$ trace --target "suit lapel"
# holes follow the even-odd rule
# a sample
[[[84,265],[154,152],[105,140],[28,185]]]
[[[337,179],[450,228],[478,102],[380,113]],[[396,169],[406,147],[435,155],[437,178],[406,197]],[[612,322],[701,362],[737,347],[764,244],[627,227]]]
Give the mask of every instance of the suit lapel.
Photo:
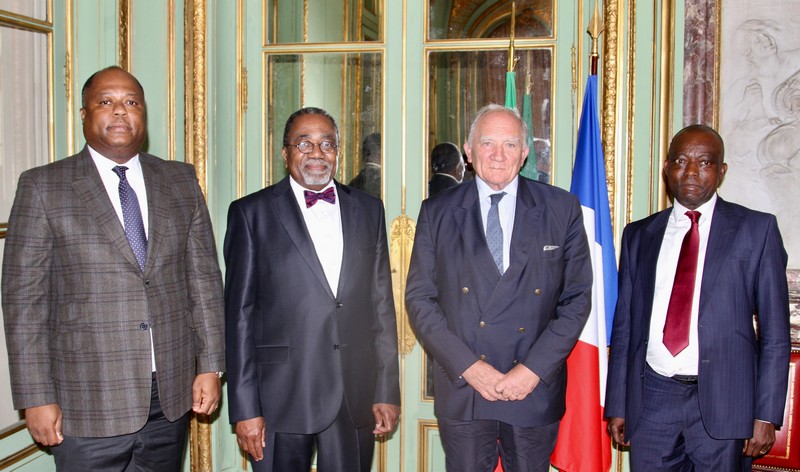
[[[699,303],[699,314],[703,313],[705,303],[713,298],[711,292],[712,288],[722,269],[724,263],[735,239],[740,219],[736,216],[734,207],[718,197],[715,207],[708,240],[704,265]]]
[[[145,272],[152,266],[162,242],[162,235],[166,234],[169,223],[168,218],[170,212],[171,190],[165,185],[165,181],[156,168],[156,157],[141,153],[140,158],[145,184],[148,208],[148,241],[147,260],[145,266]]]
[[[87,148],[85,146],[76,160],[77,171],[75,179],[72,184],[73,189],[86,207],[90,214],[94,215],[100,229],[108,238],[111,244],[138,270],[139,266],[125,234],[124,229],[105,189],[103,182]]]
[[[337,293],[342,293],[342,289],[347,283],[347,277],[350,272],[349,265],[353,257],[357,257],[357,240],[359,233],[354,229],[358,227],[357,223],[359,207],[357,200],[350,195],[350,189],[346,189],[342,186],[335,182],[337,189],[341,219],[341,223],[343,242],[343,250],[341,267]]]
[[[453,208],[454,218],[463,242],[466,254],[470,255],[477,272],[494,288],[500,276],[490,252],[486,241],[478,195],[477,185],[474,181],[465,186],[461,203]]]
[[[655,289],[655,285],[658,259],[661,246],[670,214],[671,214],[671,208],[661,212],[644,228],[637,253],[631,257],[636,257],[638,267],[642,268],[641,275],[641,292],[640,296],[645,300],[644,312],[648,319],[648,323],[644,326],[649,326],[649,319],[652,312],[653,296]]]
[[[289,182],[289,177],[285,177],[282,181],[275,185],[276,197],[272,201],[275,212],[279,219],[290,236],[300,255],[306,263],[311,271],[332,299],[335,298],[327,280],[308,231],[302,214]]]
[[[506,274],[508,279],[517,281],[518,275],[531,257],[535,257],[537,253],[532,251],[538,251],[540,256],[543,249],[539,236],[541,232],[536,229],[541,227],[543,207],[537,205],[525,181],[520,177],[518,185],[518,191],[512,235],[510,246],[510,263]]]

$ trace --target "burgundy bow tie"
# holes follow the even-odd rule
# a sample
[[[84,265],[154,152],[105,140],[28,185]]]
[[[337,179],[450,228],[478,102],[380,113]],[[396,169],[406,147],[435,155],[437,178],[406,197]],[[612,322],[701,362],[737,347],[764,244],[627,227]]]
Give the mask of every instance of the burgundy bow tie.
[[[309,208],[316,204],[317,200],[322,200],[331,204],[335,204],[336,195],[333,187],[329,187],[329,188],[322,192],[315,192],[307,190],[304,191],[304,195],[306,203],[307,208]]]

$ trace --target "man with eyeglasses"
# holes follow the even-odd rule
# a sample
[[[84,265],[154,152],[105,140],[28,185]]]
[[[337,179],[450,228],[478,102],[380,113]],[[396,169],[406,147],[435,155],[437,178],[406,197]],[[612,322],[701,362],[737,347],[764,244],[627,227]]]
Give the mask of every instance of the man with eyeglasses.
[[[375,438],[394,431],[400,412],[396,325],[383,205],[378,198],[335,181],[339,146],[339,131],[333,118],[321,108],[302,108],[291,115],[285,124],[282,154],[290,175],[276,184],[231,203],[224,247],[226,266],[226,330],[229,413],[241,448],[248,454],[254,471],[310,471],[313,452],[317,452],[317,471],[370,471]]]

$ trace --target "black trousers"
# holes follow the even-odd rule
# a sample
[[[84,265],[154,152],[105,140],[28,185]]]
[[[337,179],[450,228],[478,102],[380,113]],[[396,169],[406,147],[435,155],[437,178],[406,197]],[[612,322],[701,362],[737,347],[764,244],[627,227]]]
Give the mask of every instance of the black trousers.
[[[160,404],[156,380],[152,384],[150,413],[148,420],[142,429],[134,433],[120,436],[106,437],[82,437],[66,436],[61,444],[50,449],[55,459],[57,472],[161,472],[180,471],[182,463],[189,418],[188,413],[175,422],[169,422],[164,415]]]
[[[343,400],[338,416],[331,425],[318,434],[295,434],[270,432],[270,424],[266,425],[267,437],[264,460],[257,462],[250,460],[254,472],[309,472],[315,450],[317,454],[316,471],[321,472],[370,472],[374,448],[373,425],[357,429],[351,422],[347,407]]]

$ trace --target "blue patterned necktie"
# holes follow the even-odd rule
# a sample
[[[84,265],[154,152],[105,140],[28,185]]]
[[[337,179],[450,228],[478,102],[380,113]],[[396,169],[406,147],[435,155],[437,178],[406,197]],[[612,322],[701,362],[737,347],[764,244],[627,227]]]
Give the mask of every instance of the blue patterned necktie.
[[[500,274],[504,274],[503,257],[503,232],[499,218],[499,203],[506,193],[502,192],[490,195],[491,201],[491,205],[488,213],[486,234],[487,242],[489,248]]]
[[[125,172],[129,169],[124,166],[114,166],[113,171],[119,176],[120,180],[118,188],[122,211],[123,215],[124,229],[129,243],[141,269],[144,270],[147,251],[147,240],[144,227],[142,215],[137,196],[127,179]]]

